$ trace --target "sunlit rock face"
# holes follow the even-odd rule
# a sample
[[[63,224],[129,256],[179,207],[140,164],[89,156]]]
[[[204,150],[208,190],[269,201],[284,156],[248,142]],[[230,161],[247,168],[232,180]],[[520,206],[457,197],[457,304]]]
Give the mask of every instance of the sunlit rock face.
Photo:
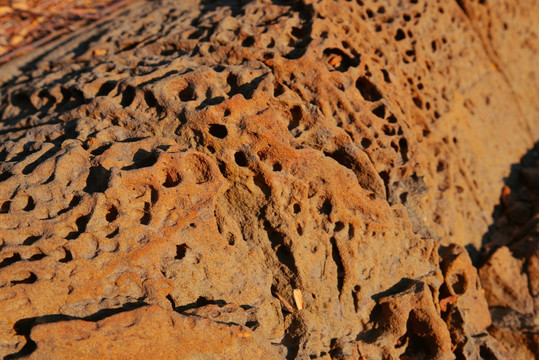
[[[505,297],[494,288],[499,281],[477,272],[468,253],[476,258],[510,167],[539,139],[537,63],[537,5],[532,1],[504,4],[500,1],[297,1],[259,0],[251,1],[140,1],[109,17],[0,67],[0,353],[10,359],[27,356],[37,359],[79,358],[240,359],[508,359],[499,326],[494,338],[487,330],[492,321],[487,301],[518,298],[514,305],[532,315],[539,291]],[[485,267],[513,256],[502,249]],[[518,259],[506,266],[520,276]],[[489,283],[486,299],[480,281]],[[537,263],[525,265],[537,273]]]

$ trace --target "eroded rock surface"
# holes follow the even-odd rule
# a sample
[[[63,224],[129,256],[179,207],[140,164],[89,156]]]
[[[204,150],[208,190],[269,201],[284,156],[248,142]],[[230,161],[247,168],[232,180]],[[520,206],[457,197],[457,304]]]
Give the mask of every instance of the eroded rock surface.
[[[513,165],[511,175],[502,191],[498,218],[485,238],[485,243],[479,265],[479,272],[492,317],[493,322],[488,331],[503,345],[507,352],[507,358],[516,359],[527,359],[537,357],[539,353],[539,197],[538,175],[539,163],[539,143],[525,155],[520,164]]]
[[[509,165],[525,153],[539,137],[536,72],[538,43],[535,2],[512,4],[459,1],[193,1],[138,2],[107,19],[0,68],[0,331],[0,355],[9,358],[169,358],[504,359],[508,350],[490,335],[491,315],[478,276],[467,251],[480,248]],[[538,294],[537,276],[526,275],[535,290],[518,306],[535,313]],[[525,265],[537,273],[535,259]],[[498,298],[494,289],[486,299]]]

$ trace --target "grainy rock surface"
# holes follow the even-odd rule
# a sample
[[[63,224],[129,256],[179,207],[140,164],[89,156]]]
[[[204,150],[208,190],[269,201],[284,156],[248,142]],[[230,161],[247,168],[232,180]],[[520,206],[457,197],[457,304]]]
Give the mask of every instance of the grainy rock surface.
[[[191,1],[138,1],[115,15],[0,68],[0,355],[6,358],[55,358],[330,359],[501,359],[537,353],[538,255],[523,261],[501,243],[483,249],[488,256],[478,274],[468,254],[476,261],[511,163],[517,161],[539,139],[538,64],[538,2],[464,1]],[[508,212],[514,222],[533,215],[533,209],[522,204]],[[531,167],[522,177],[537,185],[537,172]]]
[[[507,351],[507,359],[530,359],[539,357],[539,284],[539,175],[539,142],[525,155],[520,163],[512,166],[511,174],[506,181],[508,185],[503,188],[495,222],[485,237],[483,250],[478,263],[481,280],[490,309],[493,323],[488,330]]]

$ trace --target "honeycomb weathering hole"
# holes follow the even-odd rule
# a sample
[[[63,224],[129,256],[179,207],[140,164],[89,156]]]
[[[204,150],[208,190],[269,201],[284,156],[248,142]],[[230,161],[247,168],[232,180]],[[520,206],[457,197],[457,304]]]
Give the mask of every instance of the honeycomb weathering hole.
[[[375,85],[368,79],[364,75],[356,80],[356,87],[360,92],[360,93],[365,100],[373,102],[381,99],[382,95]]]
[[[195,91],[194,87],[190,84],[188,84],[185,88],[178,93],[178,97],[179,97],[181,101],[186,102],[195,100]]]
[[[367,138],[363,138],[360,143],[361,143],[361,146],[365,149],[369,148],[371,146],[372,142],[371,140]]]
[[[7,200],[9,201],[4,201],[0,207],[0,213],[1,213],[5,214],[9,212],[11,205],[11,201]]]
[[[301,118],[302,118],[302,110],[300,106],[296,105],[290,109],[291,120],[290,121],[288,127],[289,130],[292,130],[299,126]]]
[[[211,124],[209,130],[210,134],[215,137],[222,139],[223,139],[228,135],[228,131],[226,127],[226,126],[219,124]]]
[[[84,189],[85,192],[92,194],[92,193],[103,192],[106,190],[111,172],[103,167],[101,166],[92,166],[89,170],[89,174],[86,181],[86,186]]]
[[[451,276],[450,281],[451,286],[453,290],[457,295],[461,295],[465,293],[467,289],[468,284],[465,275],[461,274],[455,274]]]
[[[183,259],[186,255],[187,251],[189,248],[185,243],[176,246],[176,254],[174,258],[177,260],[179,260]]]
[[[238,166],[243,167],[247,167],[248,165],[248,160],[246,155],[243,151],[239,151],[234,154],[235,161]]]
[[[167,171],[166,174],[166,178],[163,184],[163,186],[167,187],[168,188],[174,187],[180,184],[182,180],[181,176],[178,172],[174,171]]]
[[[118,210],[115,206],[111,206],[108,211],[106,215],[106,220],[109,222],[113,222],[118,216]]]

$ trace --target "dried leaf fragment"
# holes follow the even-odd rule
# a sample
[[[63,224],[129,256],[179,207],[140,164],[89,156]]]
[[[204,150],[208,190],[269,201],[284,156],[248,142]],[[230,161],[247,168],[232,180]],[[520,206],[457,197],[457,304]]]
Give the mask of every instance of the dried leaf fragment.
[[[297,309],[300,310],[304,308],[304,303],[303,296],[301,290],[297,289],[293,289],[293,294],[296,306]]]
[[[96,56],[102,56],[107,54],[107,49],[96,49],[93,51],[93,55]]]

